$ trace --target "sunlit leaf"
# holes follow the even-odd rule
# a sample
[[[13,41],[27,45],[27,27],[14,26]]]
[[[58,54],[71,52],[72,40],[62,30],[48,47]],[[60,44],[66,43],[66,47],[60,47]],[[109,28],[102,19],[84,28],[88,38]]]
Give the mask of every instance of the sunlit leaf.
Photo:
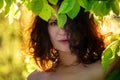
[[[32,10],[34,13],[39,14],[41,11],[44,5],[43,6],[43,1],[41,0],[33,0],[30,2],[28,2],[28,6],[27,4],[28,9]]]
[[[107,1],[100,1],[102,2],[96,1],[93,6],[92,9],[94,12],[96,16],[101,16],[102,17],[108,14],[110,10],[110,7],[107,6]]]
[[[119,0],[115,0],[113,1],[112,1],[111,5],[113,12],[117,15],[119,15],[120,13],[120,1]]]
[[[114,41],[103,51],[102,56],[102,60],[103,68],[105,71],[109,64],[111,64],[115,59],[115,55],[117,55],[117,52],[118,54],[120,47],[119,49],[120,45],[120,41],[119,40],[115,40],[117,41]]]
[[[64,25],[67,21],[67,16],[64,14],[59,14],[58,17],[58,27],[63,27]]]
[[[50,3],[56,5],[58,1],[59,0],[48,0]]]
[[[44,5],[40,13],[39,14],[39,15],[43,20],[48,21],[50,19],[52,11],[52,7],[46,3],[44,3]]]
[[[91,0],[77,0],[80,2],[78,2],[80,5],[81,6],[87,10],[89,10],[93,7],[91,6],[97,1]]]
[[[70,9],[71,11],[74,6],[76,1],[77,0],[64,0],[61,5],[59,9],[58,14],[61,13],[66,13],[70,11]]]
[[[113,55],[117,54],[118,50],[119,52],[120,41],[119,40],[115,40],[117,41],[114,41],[112,46],[109,47],[112,49]]]
[[[109,48],[107,48],[103,53],[102,60],[102,64],[104,65],[102,65],[104,70],[106,70],[106,69],[110,63],[112,63],[114,60],[114,55],[112,54],[112,50]]]
[[[80,10],[80,7],[77,1],[76,4],[75,4],[73,9],[66,14],[72,19],[76,17]],[[74,8],[75,8],[75,9],[74,10]]]
[[[119,57],[120,55],[120,44],[118,45],[117,46],[115,52]]]
[[[11,3],[12,5],[12,0],[5,0],[6,4],[5,9],[5,14],[9,14],[8,13],[10,9]]]
[[[78,0],[79,5],[84,8],[84,1],[80,0]]]

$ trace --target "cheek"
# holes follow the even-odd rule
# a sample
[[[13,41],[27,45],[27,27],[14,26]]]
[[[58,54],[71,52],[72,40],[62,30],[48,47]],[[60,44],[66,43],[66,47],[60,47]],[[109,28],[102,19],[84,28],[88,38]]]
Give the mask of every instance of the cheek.
[[[50,39],[54,38],[55,34],[55,31],[53,29],[49,28],[48,27],[48,31],[50,38]]]
[[[49,26],[48,28],[48,32],[50,36],[55,38],[55,36],[56,36],[58,31],[58,27],[57,26],[53,27],[54,26]]]
[[[56,36],[55,38],[56,35],[53,33],[49,33],[51,42],[54,48],[55,47],[57,46],[56,40]]]
[[[48,34],[49,32],[50,39],[53,44],[54,40],[56,40],[57,36],[56,38],[57,32],[58,31],[54,28],[49,27],[48,30]]]

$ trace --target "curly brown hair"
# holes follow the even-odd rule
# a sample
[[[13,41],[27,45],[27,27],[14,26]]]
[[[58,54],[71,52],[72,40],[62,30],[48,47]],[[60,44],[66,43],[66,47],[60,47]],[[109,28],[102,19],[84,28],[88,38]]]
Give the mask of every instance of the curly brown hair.
[[[77,55],[77,58],[79,63],[88,64],[93,63],[101,59],[101,54],[104,49],[104,41],[102,35],[98,32],[97,28],[99,27],[94,23],[94,19],[92,15],[92,17],[89,17],[90,12],[85,12],[85,11],[82,7],[80,11],[78,14],[73,20],[69,18],[68,19],[67,23],[64,26],[65,29],[68,33],[70,37],[70,42],[69,40],[70,45],[70,49],[73,54]],[[52,42],[51,44],[50,38],[48,32],[48,22],[47,22],[43,20],[38,16],[37,15],[34,24],[34,26],[31,33],[30,42],[30,49],[35,49],[31,53],[38,66],[42,68],[40,69],[46,70],[44,71],[49,70],[53,68],[53,66],[52,66],[48,68],[48,67],[50,64],[49,60],[50,61],[54,61],[56,57],[52,58],[51,54],[50,56],[50,51],[53,47]]]

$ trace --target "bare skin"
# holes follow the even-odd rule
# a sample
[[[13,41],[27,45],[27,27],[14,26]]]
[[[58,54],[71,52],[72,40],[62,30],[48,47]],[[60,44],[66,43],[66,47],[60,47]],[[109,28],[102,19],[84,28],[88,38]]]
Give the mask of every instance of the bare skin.
[[[102,69],[100,61],[97,62],[93,64],[91,64],[87,66],[86,67],[81,64],[74,65],[70,66],[61,65],[56,71],[46,72],[42,71],[44,72],[41,72],[37,70],[36,70],[32,73],[29,75],[28,80],[103,80],[105,74]]]
[[[101,61],[98,61],[92,64],[86,65],[76,63],[76,56],[74,55],[68,54],[70,53],[66,53],[60,52],[63,54],[60,54],[60,59],[61,63],[59,67],[54,71],[47,72],[43,71],[41,72],[37,70],[36,70],[33,72],[28,76],[28,80],[103,80],[103,79],[105,75],[104,71],[102,69]]]

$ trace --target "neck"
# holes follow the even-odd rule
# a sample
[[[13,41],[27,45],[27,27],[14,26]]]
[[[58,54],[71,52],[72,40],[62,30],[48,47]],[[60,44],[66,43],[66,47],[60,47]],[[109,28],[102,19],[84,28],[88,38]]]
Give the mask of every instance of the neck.
[[[76,65],[77,63],[77,56],[73,54],[72,54],[69,52],[65,52],[59,51],[60,63],[61,66],[67,66]]]

